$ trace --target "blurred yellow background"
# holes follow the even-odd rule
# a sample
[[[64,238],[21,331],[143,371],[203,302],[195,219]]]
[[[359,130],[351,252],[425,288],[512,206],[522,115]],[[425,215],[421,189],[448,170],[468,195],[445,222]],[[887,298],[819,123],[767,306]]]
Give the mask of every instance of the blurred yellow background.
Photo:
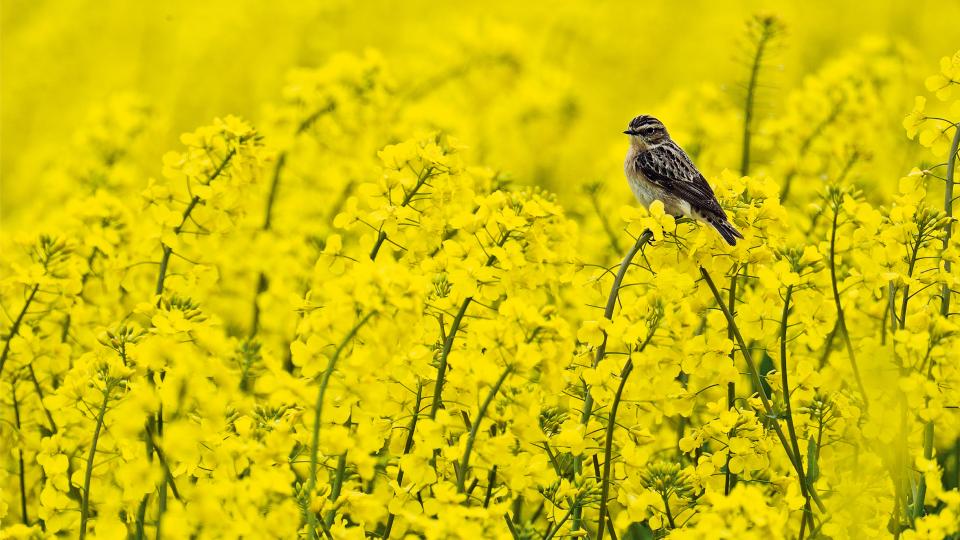
[[[118,93],[133,92],[144,96],[162,122],[145,150],[159,171],[161,153],[175,144],[177,135],[215,116],[235,112],[257,123],[264,103],[277,99],[287,71],[296,66],[321,66],[333,52],[379,49],[396,79],[404,84],[429,75],[442,78],[458,66],[477,65],[471,56],[486,54],[492,45],[519,56],[513,76],[548,87],[561,86],[570,121],[520,153],[499,148],[518,144],[498,124],[487,125],[484,140],[463,141],[481,149],[488,164],[517,174],[519,182],[539,182],[562,192],[564,185],[617,171],[620,163],[605,149],[622,144],[620,131],[631,115],[656,110],[670,92],[715,83],[739,101],[747,69],[747,49],[741,45],[744,22],[752,13],[769,11],[781,17],[788,30],[764,82],[769,88],[760,101],[759,114],[771,115],[783,104],[777,91],[793,87],[828,57],[853,46],[867,35],[892,37],[920,51],[919,73],[934,73],[937,59],[957,48],[960,2],[931,0],[859,2],[770,2],[748,1],[542,3],[512,2],[232,2],[167,1],[163,2],[3,0],[2,5],[2,141],[0,145],[3,221],[8,221],[35,191],[46,189],[43,171],[53,165],[92,107]],[[481,108],[465,101],[449,103],[451,116],[474,117],[508,105],[516,89],[505,84],[501,92],[485,88]],[[891,108],[908,112],[910,99]],[[731,126],[731,136],[737,137],[741,126]],[[525,155],[542,149],[548,156]],[[555,166],[543,171],[543,161]]]

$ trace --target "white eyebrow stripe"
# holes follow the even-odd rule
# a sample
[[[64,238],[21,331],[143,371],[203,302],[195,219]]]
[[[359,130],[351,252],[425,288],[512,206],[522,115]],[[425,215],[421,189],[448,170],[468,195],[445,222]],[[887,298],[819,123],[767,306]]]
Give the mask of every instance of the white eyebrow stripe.
[[[637,123],[630,122],[633,129],[647,129],[645,128],[663,129],[664,127],[661,121],[651,118],[647,118]]]

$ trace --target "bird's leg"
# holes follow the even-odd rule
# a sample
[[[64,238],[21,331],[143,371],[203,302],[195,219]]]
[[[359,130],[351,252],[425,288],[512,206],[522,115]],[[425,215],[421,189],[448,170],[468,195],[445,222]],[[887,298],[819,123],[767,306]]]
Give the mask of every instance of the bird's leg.
[[[650,237],[647,243],[652,246],[655,242],[655,238],[652,230],[648,228],[648,229],[643,230],[645,231],[641,234],[641,237],[645,235],[650,234]]]

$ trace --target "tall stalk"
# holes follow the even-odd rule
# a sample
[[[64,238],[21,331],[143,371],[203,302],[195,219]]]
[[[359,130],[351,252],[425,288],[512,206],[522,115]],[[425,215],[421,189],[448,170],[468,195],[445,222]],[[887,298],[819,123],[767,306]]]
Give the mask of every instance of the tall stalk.
[[[788,319],[793,289],[792,285],[787,287],[784,303],[780,328],[780,364],[781,379],[787,427],[793,453],[797,462],[797,471],[802,486],[807,486],[806,477],[801,459],[802,454],[800,449],[792,413],[791,394],[788,377],[787,346],[787,339]],[[805,491],[803,494],[806,500],[806,505],[809,506],[809,496]],[[803,522],[809,518],[806,512],[803,517]]]
[[[756,38],[754,53],[752,59],[744,105],[744,121],[742,139],[742,148],[740,170],[741,177],[749,175],[752,131],[756,95],[761,65],[771,40],[775,35],[776,20],[771,17],[756,18],[760,26],[759,34]]]
[[[420,173],[414,186],[405,195],[400,205],[401,208],[408,206],[420,190],[434,174],[434,168],[432,167],[425,167]],[[382,229],[378,231],[378,236],[372,249],[369,256],[371,260],[375,260],[382,245],[387,240],[387,233]]]
[[[15,320],[9,332],[6,337],[3,350],[0,354],[0,375],[2,371],[9,354],[13,338],[17,336],[21,325],[24,318],[40,287],[38,282],[30,290],[22,308]]]
[[[838,218],[843,195],[837,194],[838,199],[834,201],[834,211],[831,230],[829,258],[832,290],[837,316],[837,331],[842,333],[856,383],[864,402],[864,410],[869,408],[869,400],[860,373],[851,339],[846,325],[845,316],[841,302],[836,271],[836,236],[838,225]]]
[[[618,294],[627,271],[633,259],[643,246],[647,244],[652,238],[653,234],[649,230],[641,234],[624,258],[614,279],[604,312],[604,317],[611,321],[618,297]],[[582,416],[582,421],[585,425],[592,413],[593,399],[588,387],[587,389]],[[604,357],[606,353],[607,339],[607,335],[604,330],[602,341],[596,352],[595,358],[593,362],[594,369]]]
[[[173,253],[172,248],[162,243],[162,253],[155,290],[155,295],[162,295],[164,288],[164,282],[168,269],[170,258]],[[176,226],[173,231],[175,235],[179,235],[182,231],[193,211],[200,203],[203,200],[198,196],[193,196],[181,215],[180,223]],[[228,165],[236,153],[236,149],[230,149],[224,157],[218,166],[209,176],[205,182],[208,185],[220,176]],[[161,301],[158,299],[158,307]]]
[[[954,124],[954,137],[953,137],[948,158],[945,180],[944,201],[944,209],[947,219],[943,240],[943,254],[948,250],[952,235],[952,231],[954,180],[958,151],[960,151],[960,125]],[[935,426],[932,420],[928,420],[924,426],[923,447],[924,459],[932,460],[935,432]],[[921,475],[917,493],[917,499],[915,505],[915,515],[919,517],[925,514],[924,500],[927,488],[925,476]],[[950,314],[951,291],[949,283],[944,283],[942,287],[940,313],[946,319]],[[943,261],[945,273],[950,274],[952,267],[952,261],[947,259]],[[933,360],[927,373],[932,373]]]
[[[760,24],[760,34],[756,37],[744,103],[744,121],[742,133],[742,141],[740,171],[740,176],[748,176],[750,171],[750,163],[752,132],[756,98],[760,72],[764,57],[767,52],[769,44],[775,34],[775,21],[772,17],[754,19]],[[739,266],[735,263],[730,280],[728,304],[728,309],[731,313],[735,313],[736,294],[739,275]],[[728,496],[736,481],[736,477],[729,469],[730,456],[728,454],[724,475],[724,493]],[[727,406],[729,410],[735,408],[736,394],[736,387],[735,382],[729,382],[727,388]],[[731,361],[735,363],[735,349],[730,352]],[[733,339],[732,331],[728,328],[728,339]]]
[[[899,440],[901,447],[898,454],[894,480],[896,489],[896,495],[894,503],[893,519],[894,525],[898,528],[894,531],[895,538],[899,538],[901,530],[901,513],[908,521],[912,521],[918,506],[922,505],[918,496],[914,498],[914,505],[912,509],[909,505],[908,498],[909,488],[908,484],[909,476],[907,455],[909,454],[908,427],[908,418],[906,397],[902,391],[899,393],[900,411],[900,427]],[[909,284],[904,286],[899,318],[896,312],[896,290],[891,281],[889,286],[890,292],[889,306],[893,329],[892,335],[895,336],[898,329],[902,330],[906,328],[906,318],[909,300],[911,297]],[[911,278],[918,260],[919,250],[926,234],[925,223],[920,223],[911,248],[908,260],[907,278]],[[900,377],[906,377],[908,373],[908,367],[900,360]],[[896,357],[896,347],[894,353]]]
[[[604,311],[604,317],[612,321],[613,313],[619,296],[619,292],[628,269],[633,259],[637,254],[653,237],[653,233],[647,230],[639,236],[622,261],[613,282]],[[583,410],[581,418],[581,423],[586,426],[592,413],[593,401],[589,386],[585,386],[585,393]],[[579,529],[582,516],[582,499],[577,499],[571,509],[573,521],[572,526],[574,531]],[[607,335],[604,330],[602,341],[596,352],[593,367],[595,368],[606,354]],[[582,467],[582,456],[577,456],[574,460],[574,473],[579,473]]]
[[[416,399],[413,407],[411,420],[409,425],[402,455],[407,455],[412,450],[414,435],[419,416],[422,397],[423,385],[423,381],[418,379]],[[388,540],[390,536],[395,519],[395,514],[390,513],[382,536],[383,540]],[[398,470],[396,484],[401,488],[404,475],[403,469],[398,464]]]
[[[624,388],[628,378],[633,370],[632,356],[627,361],[621,372],[619,385],[612,404],[607,424],[604,447],[604,461],[601,479],[600,511],[598,521],[598,540],[602,540],[603,536],[605,517],[608,517],[607,501],[609,492],[612,463],[612,446],[614,431],[617,425],[616,419]],[[635,352],[642,353],[652,340],[656,330],[656,326],[652,326],[649,331],[647,336]],[[611,532],[614,529],[610,524]],[[615,533],[611,533],[615,538]]]
[[[347,451],[344,451],[338,459],[330,494],[328,498],[331,502],[331,508],[328,512],[324,520],[323,520],[327,527],[333,524],[336,513],[336,509],[334,505],[337,499],[340,495],[346,471],[347,457]]]
[[[77,295],[82,301],[84,288],[90,277],[94,275],[93,264],[96,257],[101,252],[99,248],[94,247],[86,260],[86,269],[81,275],[79,291]],[[60,341],[63,343],[67,342],[70,332],[72,321],[72,315],[68,310],[61,327],[61,332]]]
[[[105,386],[103,393],[103,399],[96,420],[95,430],[93,436],[86,463],[86,469],[84,475],[81,505],[81,519],[79,536],[80,540],[85,539],[89,514],[90,494],[90,485],[92,476],[92,472],[98,441],[103,425],[111,390],[113,385],[108,382]]]
[[[307,492],[306,512],[307,514],[308,534],[310,538],[316,538],[317,517],[310,507],[317,480],[319,436],[324,397],[331,377],[341,354],[363,326],[374,316],[375,312],[370,312],[354,325],[337,347],[330,359],[327,367],[324,371],[320,381],[317,399],[314,411],[314,418],[310,451],[310,462]]]
[[[734,263],[728,294],[728,310],[732,313],[736,313],[736,299],[739,270],[738,263]],[[726,460],[726,464],[724,474],[724,494],[728,495],[735,485],[736,479],[736,475],[732,473],[729,466],[731,457],[728,452]],[[736,401],[736,382],[729,382],[727,386],[727,409],[730,410],[734,409]],[[734,347],[729,354],[732,364],[736,366],[736,351]],[[732,342],[734,338],[732,330],[728,325],[728,337]],[[728,435],[733,436],[733,428]]]
[[[754,19],[760,24],[760,34],[756,37],[744,103],[744,120],[742,134],[742,142],[740,168],[740,176],[749,176],[753,123],[755,112],[756,98],[761,66],[771,40],[775,34],[775,19],[767,17]],[[738,264],[735,263],[730,280],[728,303],[728,310],[732,313],[736,312],[735,308],[739,270]],[[730,457],[728,454],[724,474],[724,494],[728,496],[736,481],[736,477],[730,470],[729,465]],[[736,382],[729,382],[727,386],[727,406],[729,411],[735,407],[736,397]],[[730,354],[731,361],[735,363],[736,351],[732,350]],[[728,338],[733,340],[732,330],[728,329]]]
[[[174,249],[161,242],[162,252],[155,288],[155,294],[157,298],[157,307],[161,306],[165,280],[169,267],[169,263]],[[161,480],[158,497],[158,514],[156,522],[156,532],[158,539],[161,535],[162,518],[166,507],[168,483],[168,477],[164,476]],[[180,235],[195,209],[203,200],[198,196],[194,195],[183,211],[178,225],[173,228],[174,235]],[[231,148],[225,155],[214,171],[208,177],[203,184],[208,185],[219,177],[230,163],[236,153],[236,148]],[[163,408],[161,403],[154,419],[148,420],[148,424],[152,422],[156,425],[157,436],[162,438],[163,432]],[[147,446],[148,455],[152,457],[155,447],[149,440]],[[149,494],[145,494],[140,505],[145,509],[145,504]]]
[[[457,472],[457,486],[458,492],[463,493],[465,489],[465,482],[471,454],[480,425],[490,405],[503,384],[513,369],[508,365],[490,390],[484,401],[479,408],[477,416],[472,423],[463,454]]]
[[[442,391],[445,380],[445,376],[448,363],[448,357],[451,352],[455,338],[460,329],[467,310],[474,297],[467,297],[462,303],[451,325],[451,327],[444,339],[441,354],[438,365],[438,372],[429,416],[431,420],[435,419],[437,413],[442,403]],[[511,235],[511,231],[507,231],[502,234],[500,239],[497,243],[497,247],[503,247]],[[489,255],[485,263],[485,267],[491,266],[497,258],[493,255]],[[372,256],[376,256],[375,252]]]
[[[161,480],[158,492],[158,512],[156,521],[155,536],[156,540],[163,538],[162,529],[163,517],[165,513],[167,505],[167,495],[169,480],[165,474]],[[162,439],[163,433],[163,406],[161,402],[158,408],[155,424],[158,438]],[[152,442],[153,451],[160,455],[160,447],[156,440]],[[150,437],[150,427],[148,426],[147,431]]]
[[[960,125],[954,125],[954,131],[955,131],[950,148],[950,153],[948,159],[945,181],[944,202],[944,211],[948,220],[952,220],[953,216],[953,207],[954,179],[958,154],[960,150]],[[941,315],[945,317],[949,316],[951,294],[951,290],[948,284],[943,284],[942,288],[941,307]],[[943,248],[944,252],[948,249],[952,235],[952,223],[948,222],[944,232],[943,243]],[[952,261],[947,258],[944,262],[945,273],[949,274],[952,268]]]
[[[468,307],[472,301],[472,297],[468,297],[462,303],[458,311],[444,340],[438,365],[438,374],[435,383],[433,396],[429,416],[431,420],[434,420],[442,402],[442,389],[445,381],[445,377],[449,355],[452,350],[454,340],[460,328]]]
[[[283,150],[278,156],[265,204],[264,215],[261,231],[266,232],[272,229],[272,219],[274,207],[281,181],[282,174],[288,155],[288,150]],[[260,310],[257,301],[260,295],[269,288],[269,280],[265,273],[261,271],[258,276],[253,303],[253,312],[250,332],[250,336],[256,335],[259,329]],[[337,103],[332,102],[315,111],[300,122],[293,136],[299,136],[307,130],[321,117],[334,111]]]
[[[40,405],[50,425],[50,431],[52,434],[58,432],[58,427],[52,416],[52,414],[49,409],[44,403],[44,393],[41,387],[34,368],[32,364],[27,364],[27,372],[33,386],[39,399]]]
[[[25,480],[25,465],[23,455],[23,444],[18,444],[18,468],[21,511],[21,519],[23,524],[29,526],[29,520],[27,512],[27,498]],[[17,400],[16,390],[17,378],[11,384],[11,389],[12,403],[14,412],[15,426],[17,430],[18,437],[22,437],[21,428],[21,421],[18,398]]]
[[[610,417],[608,421],[607,431],[604,448],[604,463],[601,483],[600,506],[597,528],[597,540],[602,540],[604,535],[605,525],[605,519],[607,512],[607,500],[609,492],[611,463],[613,458],[612,455],[612,443],[614,428],[616,424],[616,417],[627,380],[633,369],[632,359],[628,359],[627,362],[621,372],[619,384],[611,406]]]
[[[767,416],[771,421],[772,426],[787,456],[798,475],[798,479],[805,478],[802,472],[799,456],[795,454],[790,443],[784,434],[767,395],[763,388],[762,379],[755,363],[735,320],[724,304],[722,297],[714,282],[705,268],[700,267],[701,274],[714,296],[728,323],[732,327],[737,342],[746,361],[750,372],[758,389],[758,393]],[[825,512],[825,507],[813,486],[806,486],[804,482],[800,482],[801,491],[805,499],[808,495],[816,503],[821,512]]]
[[[276,162],[265,206],[263,222],[261,228],[261,232],[269,232],[272,226],[272,221],[273,209],[277,194],[283,169],[284,169],[287,157],[287,152],[283,152],[279,154]],[[260,314],[260,310],[258,302],[258,297],[268,289],[269,282],[265,272],[261,271],[258,276],[253,302],[253,311],[250,332],[250,336],[254,336],[259,332]]]

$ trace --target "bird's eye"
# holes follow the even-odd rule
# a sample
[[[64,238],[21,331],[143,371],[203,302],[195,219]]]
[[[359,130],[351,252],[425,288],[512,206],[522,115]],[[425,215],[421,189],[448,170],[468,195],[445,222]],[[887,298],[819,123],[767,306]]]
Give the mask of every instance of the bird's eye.
[[[640,133],[645,136],[648,136],[653,134],[657,129],[658,128],[652,127],[648,127],[640,130]]]

